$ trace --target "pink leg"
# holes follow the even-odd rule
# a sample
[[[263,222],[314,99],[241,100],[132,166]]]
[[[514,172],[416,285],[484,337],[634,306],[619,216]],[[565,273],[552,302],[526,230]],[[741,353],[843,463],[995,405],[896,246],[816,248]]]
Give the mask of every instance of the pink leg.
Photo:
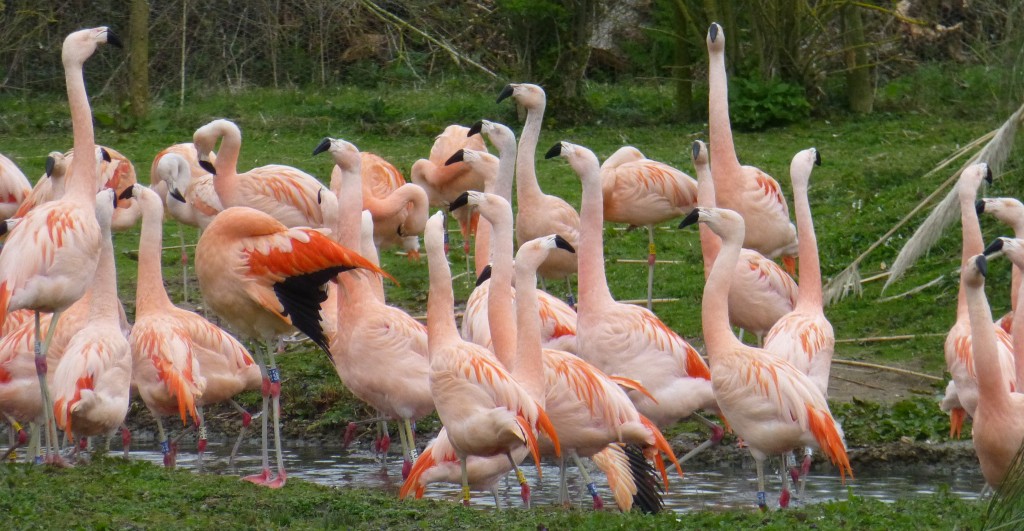
[[[257,355],[257,361],[263,374],[262,395],[262,410],[261,414],[262,430],[262,471],[257,474],[243,477],[242,479],[259,485],[263,485],[267,483],[270,478],[268,440],[268,412],[270,401],[270,383],[267,373],[267,368],[262,356],[258,354],[260,345],[253,349],[253,353]]]

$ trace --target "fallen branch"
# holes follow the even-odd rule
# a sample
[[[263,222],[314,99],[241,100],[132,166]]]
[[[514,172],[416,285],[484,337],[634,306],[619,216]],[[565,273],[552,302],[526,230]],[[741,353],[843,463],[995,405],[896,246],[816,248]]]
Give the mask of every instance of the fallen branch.
[[[646,264],[649,262],[645,259],[616,259],[614,263],[631,264]],[[655,263],[658,264],[673,264],[673,265],[686,263],[687,262],[676,260],[656,260]]]
[[[869,384],[855,380],[843,377],[836,375],[831,375],[831,378],[838,380],[844,381],[877,390],[885,391],[886,389],[881,387]]]
[[[833,358],[831,363],[864,368],[868,368],[888,371],[917,377],[933,381],[942,382],[942,378],[918,372],[892,367],[885,366],[871,363],[854,361],[850,360],[845,360]]]
[[[943,337],[947,335],[946,333],[926,333],[924,334],[909,334],[889,336],[878,336],[859,338],[836,339],[834,343],[865,343],[876,342],[895,341],[910,340],[928,337]]]

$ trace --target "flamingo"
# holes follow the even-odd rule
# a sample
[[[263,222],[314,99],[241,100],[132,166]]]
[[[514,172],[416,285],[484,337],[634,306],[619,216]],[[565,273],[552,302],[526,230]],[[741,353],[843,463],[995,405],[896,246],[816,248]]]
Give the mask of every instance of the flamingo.
[[[678,466],[675,456],[661,432],[648,420],[640,415],[618,383],[582,359],[567,352],[551,349],[541,349],[541,321],[538,310],[536,270],[551,250],[557,248],[576,252],[561,236],[554,235],[525,242],[515,256],[515,281],[519,288],[516,295],[517,347],[518,370],[544,373],[545,408],[559,435],[561,447],[572,457],[581,472],[596,509],[604,506],[595,485],[580,462],[580,457],[590,457],[603,452],[626,459],[626,453],[617,442],[649,448],[653,452],[662,451]],[[594,462],[605,471],[620,509],[629,512],[635,495],[640,500],[659,499],[659,493],[653,489],[653,482],[644,482],[642,478],[627,478],[632,481],[620,481],[604,460],[600,458]],[[568,495],[566,482],[565,461],[563,456],[560,461],[560,500],[565,501]],[[550,454],[550,446],[545,438],[540,441],[542,454]],[[657,512],[661,503],[643,506],[648,512]],[[630,496],[625,496],[619,483],[625,483]],[[638,486],[648,486],[650,490],[638,494]],[[635,382],[630,382],[631,387],[639,387]]]
[[[722,247],[705,284],[702,306],[702,324],[712,370],[711,375],[715,396],[723,414],[736,434],[746,443],[756,463],[758,479],[757,504],[763,510],[767,508],[763,463],[769,454],[783,454],[797,447],[815,446],[821,449],[838,468],[844,483],[846,475],[853,477],[845,447],[842,430],[831,414],[825,397],[811,378],[788,362],[762,349],[745,345],[734,336],[728,322],[728,300],[726,296],[741,246],[744,241],[744,220],[739,214],[727,209],[699,207],[682,221],[681,228],[698,221],[707,225],[722,239]],[[790,498],[786,473],[782,473],[783,483],[779,502],[781,507],[787,507]]]
[[[130,336],[135,369],[135,382],[140,395],[157,422],[161,448],[168,466],[173,465],[175,451],[169,443],[161,418],[165,416],[179,416],[184,425],[190,415],[195,421],[199,432],[200,466],[207,439],[202,407],[228,401],[242,411],[244,431],[252,417],[231,399],[242,391],[259,389],[261,385],[260,371],[248,351],[233,337],[198,314],[178,308],[171,301],[164,288],[161,262],[162,256],[163,209],[159,195],[152,189],[136,184],[132,192],[143,210],[143,223],[139,246],[136,300],[136,321]],[[170,160],[178,155],[167,155],[161,162]]]
[[[289,228],[268,214],[246,207],[230,207],[217,215],[201,236],[196,251],[196,270],[201,291],[209,307],[241,335],[268,342],[296,328],[311,338],[325,353],[329,353],[329,346],[321,328],[319,317],[320,305],[326,298],[323,285],[343,271],[359,267],[384,275],[379,268],[353,251],[334,242],[321,230],[305,227]],[[261,473],[246,479],[278,489],[285,484],[286,478],[280,444],[280,375],[273,352],[268,345],[264,345],[268,361],[257,355],[263,377],[263,468]],[[279,476],[271,480],[267,446],[267,408],[272,396],[273,405],[275,448]]]
[[[387,305],[375,295],[373,285],[378,280],[362,275],[349,274],[340,276],[337,306],[338,331],[330,345],[331,358],[340,379],[356,396],[387,417],[400,421],[399,432],[403,450],[403,476],[407,475],[417,457],[411,422],[433,412],[434,406],[429,383],[429,366],[426,327],[400,309]],[[314,156],[326,150],[332,154],[339,179],[338,242],[355,249],[360,245],[361,216],[364,186],[360,167],[363,160],[356,146],[344,140],[325,138],[313,152]],[[372,362],[362,357],[369,352],[375,353]]]
[[[47,367],[46,351],[60,313],[82,297],[95,274],[101,242],[100,228],[95,215],[96,173],[95,147],[91,113],[85,88],[83,66],[99,45],[107,42],[119,47],[121,41],[105,27],[75,31],[65,39],[62,52],[75,144],[79,155],[69,168],[66,197],[32,209],[11,231],[0,255],[0,329],[8,312],[24,308],[35,311],[36,337],[40,345],[35,358],[42,398],[48,462],[59,464],[61,459],[57,452],[57,437],[52,415],[52,404],[46,382]],[[52,319],[44,343],[39,332],[40,312],[58,312]]]
[[[424,236],[430,272],[430,292],[428,302],[428,345],[431,364],[430,383],[438,414],[446,429],[447,439],[460,463],[464,504],[469,504],[470,489],[467,460],[470,455],[487,457],[505,455],[515,470],[521,485],[526,483],[512,455],[513,450],[527,446],[539,466],[536,432],[546,433],[558,449],[557,436],[543,408],[483,347],[460,340],[455,324],[450,270],[443,252],[443,212],[438,212],[428,220]],[[405,486],[415,485],[424,468],[435,460],[426,450],[415,463]]]
[[[378,155],[367,152],[361,152],[363,206],[373,214],[374,243],[382,249],[400,244],[411,259],[419,259],[419,244],[418,235],[422,233],[428,214],[428,198],[424,189],[420,186],[406,182],[400,171],[392,164]],[[331,182],[341,178],[341,171],[337,166],[332,170]]]
[[[166,155],[173,154],[182,157],[187,163],[192,178],[207,178],[212,179],[212,174],[199,164],[198,150],[193,142],[174,144],[160,151],[155,157],[151,165],[150,178],[150,188],[156,192],[166,203],[166,196],[169,191],[168,185],[165,181],[166,177],[157,171],[161,159]],[[206,160],[215,163],[216,153],[207,153]]]
[[[973,416],[977,402],[978,390],[971,344],[971,331],[963,279],[959,289],[955,321],[944,342],[944,354],[952,380],[940,405],[941,409],[950,414],[951,423],[950,436],[959,436],[965,415]],[[963,243],[961,277],[968,260],[983,251],[982,235],[975,206],[977,191],[983,180],[991,181],[991,171],[985,163],[979,163],[966,168],[961,174],[957,184],[960,205]],[[1016,378],[1012,340],[1004,330],[997,329],[1000,365],[1013,390],[1024,383]]]
[[[970,257],[966,262],[961,275],[963,288],[966,292],[974,358],[978,384],[977,406],[973,416],[973,442],[986,483],[994,489],[998,489],[1002,484],[1015,459],[1024,440],[1024,395],[1015,392],[1007,384],[1000,357],[1000,340],[997,335],[998,328],[993,325],[992,315],[984,291],[984,286],[987,264],[984,255]],[[1015,339],[1015,345],[1024,348],[1024,344]]]
[[[546,105],[546,95],[542,87],[532,84],[507,84],[498,97],[498,102],[510,97],[527,110],[527,117],[520,139],[516,161],[516,187],[518,211],[516,217],[516,239],[519,244],[548,234],[559,234],[578,250],[580,227],[580,216],[574,208],[561,198],[543,193],[538,182],[535,165],[535,154]],[[539,276],[550,279],[566,279],[571,307],[575,305],[569,277],[577,272],[577,256],[560,250],[551,254],[538,271]]]
[[[215,175],[212,182],[223,207],[246,206],[266,213],[288,227],[335,227],[337,212],[337,199],[322,183],[312,176],[293,167],[280,165],[267,165],[252,169],[244,173],[237,173],[237,165],[241,144],[241,132],[237,125],[230,121],[219,118],[196,130],[193,136],[193,142],[196,147],[200,166]],[[211,162],[208,158],[218,140],[222,138],[215,162]]]
[[[781,257],[791,273],[795,271],[793,256],[797,251],[797,232],[789,217],[789,209],[778,182],[760,169],[750,166],[741,166],[737,157],[732,135],[729,115],[725,60],[725,35],[721,25],[712,22],[707,33],[707,43],[709,58],[709,126],[711,165],[714,169],[717,205],[722,208],[732,209],[744,217],[747,229],[743,246],[757,251],[770,258]]]
[[[19,206],[28,196],[31,190],[31,185],[26,177],[12,160],[0,154],[0,219],[7,219],[13,217]]]
[[[95,287],[88,303],[88,318],[69,341],[53,375],[54,416],[58,427],[72,440],[111,433],[123,424],[128,410],[132,368],[132,360],[129,345],[121,325],[111,233],[111,221],[117,198],[112,190],[106,188],[97,195],[96,216],[100,224],[102,248],[94,281]]]
[[[29,211],[37,206],[47,202],[62,198],[65,191],[65,177],[73,160],[74,150],[73,149],[65,153],[54,151],[49,153],[45,165],[45,172],[39,179],[26,198],[11,217],[16,218],[24,217]],[[97,178],[104,183],[108,181],[103,176],[107,171],[113,160],[108,149],[97,145]],[[97,185],[97,190],[102,186]]]
[[[649,391],[649,395],[633,390],[629,394],[638,411],[659,426],[665,426],[692,415],[708,425],[713,437],[701,444],[701,449],[719,442],[724,433],[721,427],[696,414],[699,409],[717,410],[708,367],[697,351],[646,308],[617,302],[612,298],[605,278],[602,235],[602,195],[598,159],[589,149],[566,142],[559,142],[548,151],[546,158],[565,157],[582,182],[580,247],[576,247],[580,256],[579,295],[577,339],[579,355],[607,374],[629,378],[638,382]]]
[[[490,224],[484,219],[479,224],[475,241],[476,264],[478,283],[467,301],[461,328],[462,338],[491,349],[491,335],[487,309],[488,292],[490,284],[484,265],[489,261],[491,234]],[[495,179],[485,182],[485,192],[497,194],[511,203],[516,148],[515,135],[508,127],[498,123],[483,120],[470,127],[470,134],[484,134],[499,153],[498,168]],[[542,342],[545,347],[576,353],[576,312],[563,300],[542,291],[539,295],[539,309],[542,325]],[[480,163],[492,155],[470,150],[459,150],[450,160],[462,160],[472,166]]]
[[[779,266],[756,251],[743,248],[740,252],[740,256],[729,292],[730,323],[753,334],[759,346],[763,337],[782,316],[793,310],[797,300],[798,288],[792,278]],[[707,146],[697,139],[692,146],[693,161],[698,177],[698,205],[706,208],[715,207],[715,186],[710,169]],[[701,226],[699,231],[706,279],[720,250],[721,240],[708,228]]]
[[[1024,238],[1024,205],[1018,199],[1006,197],[1007,198],[984,198],[976,201],[976,210],[978,214],[988,213],[1013,229],[1016,238]],[[997,325],[1007,332],[1011,333],[1012,323],[1017,305],[1019,288],[1021,284],[1021,268],[1015,265],[1011,273],[1011,310],[997,321]]]
[[[664,163],[648,159],[634,146],[624,146],[608,157],[601,166],[604,218],[606,222],[625,223],[631,226],[646,226],[648,233],[648,297],[647,308],[652,310],[653,296],[653,285],[656,250],[654,242],[654,225],[684,216],[696,206],[698,197],[697,182],[687,174]]]

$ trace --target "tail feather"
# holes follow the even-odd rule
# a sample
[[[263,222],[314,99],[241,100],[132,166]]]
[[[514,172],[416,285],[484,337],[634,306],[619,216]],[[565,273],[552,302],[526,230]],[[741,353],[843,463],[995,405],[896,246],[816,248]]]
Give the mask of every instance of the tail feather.
[[[654,439],[654,449],[659,452],[667,456],[669,460],[675,467],[680,477],[684,476],[683,471],[670,445],[662,433],[652,421],[643,415],[639,415],[642,424],[647,427]],[[665,478],[667,488],[667,475]]]
[[[620,376],[608,376],[611,380],[621,387],[627,390],[633,390],[638,392],[649,399],[655,404],[659,403],[654,396],[638,381],[628,378]]]
[[[955,438],[959,439],[961,436],[962,429],[966,416],[966,410],[961,407],[956,407],[950,410],[950,438]]]
[[[639,445],[629,444],[624,447],[625,453],[629,461],[631,475],[636,485],[637,491],[634,497],[634,503],[641,511],[651,514],[659,513],[663,508],[662,495],[664,491],[658,482],[655,470],[645,457],[642,449]]]
[[[537,429],[548,436],[551,440],[553,444],[556,458],[561,456],[560,443],[557,434],[553,425],[543,408],[538,403]]]
[[[711,381],[710,369],[698,352],[691,345],[685,344],[686,352],[685,367],[687,375],[693,378],[698,378]]]
[[[841,433],[837,427],[836,423],[828,411],[817,410],[808,404],[807,411],[810,429],[821,449],[829,458],[832,463],[839,469],[844,485],[846,474],[853,480],[853,474]]]
[[[535,433],[531,427],[529,422],[524,416],[520,415],[515,418],[526,438],[527,445],[535,463],[538,474],[538,478],[542,480],[542,472],[540,464],[540,456],[539,449]]]
[[[605,475],[617,507],[623,512],[629,512],[633,505],[633,500],[637,492],[637,486],[632,476],[629,460],[621,443],[611,443],[601,451],[591,457],[592,461]]]
[[[8,287],[8,283],[5,279],[0,285],[0,329],[2,329],[6,321],[12,292]]]
[[[433,448],[428,446],[419,456],[413,465],[408,475],[399,492],[399,499],[405,499],[411,491],[415,490],[415,496],[417,499],[421,498],[425,490],[425,486],[419,484],[421,478],[424,472],[437,465],[433,455]]]

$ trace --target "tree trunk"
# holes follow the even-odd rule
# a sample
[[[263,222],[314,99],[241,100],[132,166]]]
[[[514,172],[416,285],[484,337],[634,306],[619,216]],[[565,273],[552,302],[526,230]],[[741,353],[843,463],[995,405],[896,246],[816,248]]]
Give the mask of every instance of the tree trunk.
[[[579,119],[587,113],[587,104],[581,87],[591,53],[590,40],[593,36],[600,0],[577,0],[573,3],[572,16],[566,40],[566,48],[559,61],[562,66],[559,70],[565,74],[554,78],[554,98],[558,103],[551,107],[560,108],[572,119]]]
[[[132,0],[130,9],[129,58],[129,88],[131,113],[136,118],[144,118],[148,112],[149,94],[148,58],[149,36],[149,5],[148,0]]]
[[[862,17],[858,7],[848,3],[841,11],[844,33],[844,57],[846,65],[846,88],[847,100],[850,110],[859,113],[871,113],[873,106],[873,89],[871,68],[867,64],[868,62]]]

